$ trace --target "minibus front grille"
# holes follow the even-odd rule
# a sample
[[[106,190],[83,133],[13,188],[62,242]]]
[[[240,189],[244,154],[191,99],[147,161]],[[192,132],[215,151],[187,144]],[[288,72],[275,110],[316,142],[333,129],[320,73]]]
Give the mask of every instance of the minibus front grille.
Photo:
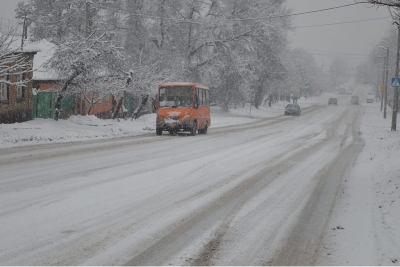
[[[180,119],[179,116],[168,116],[170,117],[166,117],[166,119],[175,120],[179,120]]]

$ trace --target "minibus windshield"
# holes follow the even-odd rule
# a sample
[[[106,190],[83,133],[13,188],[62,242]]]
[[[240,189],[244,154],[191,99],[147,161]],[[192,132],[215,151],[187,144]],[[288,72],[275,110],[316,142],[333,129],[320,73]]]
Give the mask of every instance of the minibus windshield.
[[[191,107],[192,103],[192,98],[194,89],[193,87],[183,86],[173,86],[175,87],[170,87],[160,88],[160,108],[170,107],[174,108],[179,107]]]

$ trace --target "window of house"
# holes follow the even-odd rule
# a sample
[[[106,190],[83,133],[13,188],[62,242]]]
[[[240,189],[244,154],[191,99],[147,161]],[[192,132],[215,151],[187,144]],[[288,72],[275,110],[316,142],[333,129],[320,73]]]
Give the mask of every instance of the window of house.
[[[24,88],[23,84],[24,80],[24,76],[23,69],[19,69],[18,72],[17,76],[17,80],[18,84],[17,85],[17,98],[23,98],[24,96]]]
[[[6,82],[2,82],[1,84],[0,91],[1,89],[0,95],[0,99],[3,100],[9,100],[9,94],[8,89],[9,91],[9,86]],[[0,80],[4,81],[8,81],[9,79],[9,75],[5,75],[0,77]]]
[[[110,102],[110,96],[108,93],[106,96],[106,104],[109,104]]]

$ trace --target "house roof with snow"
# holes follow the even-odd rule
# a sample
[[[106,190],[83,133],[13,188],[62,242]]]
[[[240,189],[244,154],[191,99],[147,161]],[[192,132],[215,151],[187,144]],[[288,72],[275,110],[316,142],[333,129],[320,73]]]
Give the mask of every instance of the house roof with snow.
[[[25,46],[29,49],[36,49],[37,51],[33,61],[33,80],[39,81],[50,80],[61,80],[53,70],[49,69],[44,65],[50,60],[53,55],[56,48],[56,45],[46,40],[42,40],[40,41],[32,42],[28,42]]]
[[[18,53],[35,53],[33,64],[33,80],[60,80],[60,79],[55,72],[45,67],[45,64],[50,60],[53,55],[56,48],[56,45],[46,40],[32,41],[26,40],[21,48],[21,36],[5,35],[0,32],[0,39],[8,39],[4,42],[7,46],[7,51]]]

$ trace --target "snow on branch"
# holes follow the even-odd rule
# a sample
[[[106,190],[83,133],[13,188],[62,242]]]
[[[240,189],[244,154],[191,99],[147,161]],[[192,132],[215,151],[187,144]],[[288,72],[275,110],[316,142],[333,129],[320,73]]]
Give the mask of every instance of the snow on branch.
[[[0,26],[4,33],[0,33],[0,82],[11,85],[24,86],[28,80],[22,80],[14,81],[11,79],[9,79],[9,75],[23,75],[27,73],[32,71],[32,61],[27,57],[26,53],[20,46],[20,38],[16,37],[16,27],[4,27]]]

